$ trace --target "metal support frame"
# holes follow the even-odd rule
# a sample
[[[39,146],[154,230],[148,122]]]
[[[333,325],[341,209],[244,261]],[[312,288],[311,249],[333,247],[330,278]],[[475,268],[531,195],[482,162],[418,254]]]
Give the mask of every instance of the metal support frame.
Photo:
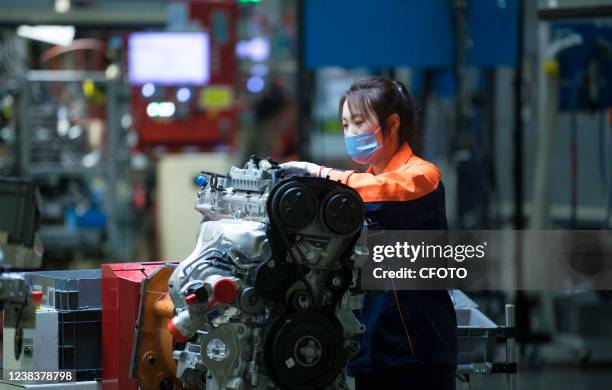
[[[82,28],[106,28],[110,27],[130,29],[147,27],[154,28],[164,28],[167,24],[166,0],[95,1],[72,1],[71,11],[64,13],[54,12],[53,1],[27,0],[1,0],[0,5],[0,26],[11,27],[22,25],[73,25]]]
[[[517,388],[516,345],[516,330],[515,326],[516,322],[515,317],[515,306],[511,304],[505,305],[506,335],[506,362],[507,366],[506,377],[506,386],[508,390],[516,390]]]

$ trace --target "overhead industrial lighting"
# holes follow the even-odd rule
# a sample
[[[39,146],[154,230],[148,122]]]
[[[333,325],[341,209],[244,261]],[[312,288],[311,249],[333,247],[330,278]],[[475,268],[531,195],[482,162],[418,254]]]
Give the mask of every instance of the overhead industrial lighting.
[[[75,26],[62,26],[44,25],[34,26],[22,25],[17,28],[17,34],[22,37],[62,46],[67,46],[72,43],[75,35]]]
[[[55,11],[58,13],[68,13],[71,7],[71,1],[69,0],[55,0]]]

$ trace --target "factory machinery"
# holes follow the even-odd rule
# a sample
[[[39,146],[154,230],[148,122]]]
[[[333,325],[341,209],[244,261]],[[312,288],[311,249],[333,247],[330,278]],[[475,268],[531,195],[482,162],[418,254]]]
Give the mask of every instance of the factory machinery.
[[[344,369],[349,361],[359,350],[359,337],[366,329],[352,313],[362,306],[364,294],[359,288],[359,269],[368,257],[363,202],[354,190],[340,183],[320,178],[291,176],[270,160],[253,157],[241,168],[233,167],[226,175],[204,172],[196,180],[201,187],[195,207],[204,216],[192,255],[180,262],[158,262],[105,264],[96,274],[79,271],[30,273],[28,281],[32,291],[43,296],[36,314],[37,326],[27,337],[29,349],[27,355],[5,360],[4,368],[59,369],[74,371],[79,382],[59,385],[69,388],[138,389],[350,389]],[[466,380],[473,374],[504,372],[515,379],[516,366],[512,352],[507,355],[506,363],[493,363],[492,353],[497,337],[508,339],[508,351],[513,352],[513,327],[500,328],[487,319],[464,294],[456,291],[452,294],[460,324],[461,373]],[[42,351],[50,343],[37,335],[50,329],[60,334],[54,340],[60,353],[52,356]],[[4,355],[16,345],[5,339]],[[78,329],[88,329],[85,337]],[[14,384],[14,388],[30,388]]]
[[[12,330],[11,335],[11,344],[15,347],[9,352],[19,359],[23,346],[23,337],[24,329],[30,330],[35,327],[35,305],[41,297],[37,294],[32,295],[24,273],[20,272],[2,272],[14,269],[35,269],[40,267],[43,254],[43,247],[36,232],[39,219],[38,199],[34,184],[28,180],[8,179],[0,178],[0,306],[4,311],[4,325]]]

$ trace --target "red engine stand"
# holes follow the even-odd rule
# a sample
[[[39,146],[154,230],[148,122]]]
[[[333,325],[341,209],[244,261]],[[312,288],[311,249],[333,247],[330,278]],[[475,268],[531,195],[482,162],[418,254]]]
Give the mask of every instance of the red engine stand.
[[[136,263],[103,264],[101,268],[102,273],[102,390],[137,390],[137,383],[128,375],[132,356],[134,330],[139,313],[141,294],[141,281],[169,262],[143,262]]]

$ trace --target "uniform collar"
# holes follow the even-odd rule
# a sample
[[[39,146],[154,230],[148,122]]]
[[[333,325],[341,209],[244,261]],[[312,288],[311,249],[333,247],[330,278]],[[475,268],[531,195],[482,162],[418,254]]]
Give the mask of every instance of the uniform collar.
[[[388,162],[383,171],[383,173],[394,171],[398,169],[403,165],[409,161],[414,155],[412,150],[408,143],[403,143],[399,149]],[[374,173],[372,166],[369,166],[367,172],[370,173]]]

